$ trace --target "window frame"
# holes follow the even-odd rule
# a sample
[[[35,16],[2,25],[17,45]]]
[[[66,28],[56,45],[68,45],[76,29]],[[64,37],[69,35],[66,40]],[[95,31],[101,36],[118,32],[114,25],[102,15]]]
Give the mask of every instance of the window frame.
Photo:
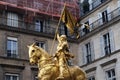
[[[35,74],[34,76],[34,80],[38,80],[38,74]]]
[[[45,24],[45,21],[38,18],[37,19],[36,18],[34,22],[35,30],[35,31],[40,32],[44,32],[45,30],[45,26],[44,28]],[[38,24],[37,22],[38,20]]]
[[[89,76],[88,79],[89,80],[95,80],[95,77],[96,76]],[[93,79],[93,78],[94,78],[94,79]]]
[[[10,80],[13,80],[13,76],[16,76],[17,78],[17,80],[20,80],[20,75],[18,74],[9,73],[5,73],[4,77],[5,75],[5,80],[6,80],[6,76],[10,76]]]
[[[106,80],[108,80],[106,75],[106,71],[113,69],[115,70],[115,76],[116,80],[117,80],[117,76],[116,65],[116,61],[115,63],[107,64],[109,65],[102,66],[104,73],[105,76],[104,76]]]
[[[91,51],[91,46],[90,42],[89,42],[85,44],[86,54],[85,58],[86,56],[86,63],[88,63],[92,62],[92,51],[91,53],[92,49]]]
[[[82,61],[83,59],[83,64],[87,64],[90,63],[95,60],[94,48],[94,44],[93,40],[88,40],[82,44],[82,57],[83,55]],[[86,45],[87,44],[90,43],[90,48],[91,46],[90,50],[91,48],[91,61],[87,62],[87,57],[86,59],[87,53],[85,44]]]
[[[15,37],[11,37],[9,36],[7,37],[7,40],[6,40],[6,53],[7,55],[6,56],[11,58],[18,58],[18,38]],[[9,49],[8,49],[9,44],[8,41],[10,41],[10,45],[12,45],[12,47],[10,47],[11,50],[14,50],[14,45],[13,42],[15,42],[16,50],[15,50],[15,54],[13,52],[12,53],[11,52],[10,53],[8,53],[8,51]],[[11,55],[9,56],[9,54]],[[12,43],[11,43],[12,40]],[[12,48],[13,48],[13,49]],[[14,56],[15,55],[15,56]]]
[[[101,12],[102,16],[102,21],[103,23],[108,21],[108,13],[107,9]]]
[[[108,31],[107,33],[103,35],[103,39],[104,43],[103,41],[104,45],[104,51],[105,55],[111,54],[111,44],[110,37],[110,33]]]
[[[114,35],[114,31],[110,28],[108,29],[107,29],[100,34],[100,41],[101,53],[100,57],[108,56],[105,54],[105,51],[104,46],[105,48],[103,36],[104,35],[106,34],[109,33],[110,43],[111,53],[107,54],[109,55],[115,51],[115,40],[113,39],[115,39]]]
[[[19,17],[17,13],[9,12],[7,12],[7,25],[13,27],[18,27],[19,23],[19,20],[18,22],[19,18]]]
[[[45,50],[47,49],[46,46],[46,42],[44,41],[37,41],[36,44],[37,46],[42,48]],[[44,47],[42,47],[42,46],[43,46]]]
[[[89,78],[94,77],[96,79],[95,73],[96,75],[96,69],[92,71],[87,73],[87,80],[89,80]]]
[[[111,68],[111,69],[105,71],[105,75],[107,80],[111,80],[115,78],[116,80],[116,73],[115,68]],[[109,77],[107,72],[110,71],[110,76],[111,77]],[[114,70],[114,77],[113,74],[111,71]]]

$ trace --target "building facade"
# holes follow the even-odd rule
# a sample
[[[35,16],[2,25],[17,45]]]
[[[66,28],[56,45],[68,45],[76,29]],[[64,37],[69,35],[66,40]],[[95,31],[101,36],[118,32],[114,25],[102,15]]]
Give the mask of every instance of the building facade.
[[[51,0],[4,0],[0,0],[0,80],[37,80],[37,76],[38,70],[37,66],[33,65],[30,65],[29,61],[28,50],[27,45],[31,45],[32,43],[37,42],[37,45],[43,48],[50,54],[51,48],[55,34],[56,27],[57,27],[60,15],[60,13],[63,7],[65,1],[67,2],[67,7],[69,7],[69,9],[73,10],[73,13],[75,13],[76,11],[76,7],[74,10],[74,6],[72,1],[67,0],[56,1],[58,0],[52,0],[53,1],[53,3],[50,2]],[[77,55],[77,50],[78,46],[76,40],[74,40],[71,38],[68,39],[69,42],[71,53],[74,53],[76,57]],[[69,34],[64,30],[68,30],[61,24],[59,30],[61,35],[62,34],[68,34],[67,36],[69,36]],[[56,50],[56,47],[58,42],[56,41],[55,40],[55,45],[53,45],[54,47],[52,54],[54,54]],[[74,61],[77,65],[77,61],[75,58]],[[72,14],[75,15],[77,15],[76,14]]]
[[[76,7],[77,3],[70,0],[62,0],[61,0],[59,4],[58,0],[54,0],[52,1],[58,5],[53,5],[52,3],[48,5],[49,2],[41,2],[44,0],[0,0],[0,54],[0,80],[37,80],[37,74],[38,70],[37,66],[29,64],[28,50],[27,45],[29,45],[35,42],[37,42],[38,46],[42,47],[43,48],[50,53],[52,44],[54,38],[55,30],[58,24],[59,19],[61,10],[62,8],[57,6],[62,4],[66,1],[68,4],[67,5],[71,12],[73,9],[73,13],[77,18],[79,14],[80,16],[80,23],[84,23],[90,25],[88,26],[84,25],[79,28],[79,31],[80,37],[78,40],[74,39],[71,37],[69,37],[69,33],[68,33],[66,28],[61,24],[61,26],[59,30],[61,34],[66,34],[68,37],[68,39],[70,47],[70,51],[75,55],[75,59],[73,59],[73,64],[78,65],[86,71],[88,80],[119,80],[120,78],[119,73],[120,75],[120,33],[119,35],[120,27],[119,29],[120,21],[120,0],[81,0],[79,1],[80,13],[78,13]],[[56,51],[57,41],[55,41],[54,49],[53,50],[52,55]],[[74,7],[73,3],[76,5]],[[47,5],[48,6],[43,6],[43,5]],[[77,0],[73,0],[74,1],[78,1]],[[50,6],[54,6],[54,8],[52,7]]]
[[[80,0],[80,12],[81,18],[80,23],[84,23],[89,25],[89,27],[87,26],[82,26],[79,31],[80,31],[81,38],[79,39],[78,54],[80,54],[78,57],[78,64],[86,71],[88,80],[119,80],[120,78],[119,73],[120,75],[120,32],[120,26],[119,28],[120,22],[120,0]]]

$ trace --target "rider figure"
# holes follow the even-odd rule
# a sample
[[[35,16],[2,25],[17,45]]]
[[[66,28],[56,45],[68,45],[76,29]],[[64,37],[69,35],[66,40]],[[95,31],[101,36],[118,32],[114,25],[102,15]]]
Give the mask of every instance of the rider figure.
[[[57,34],[57,39],[59,43],[57,47],[57,52],[56,50],[55,57],[56,57],[58,61],[59,69],[60,73],[58,78],[56,79],[64,79],[63,75],[63,71],[65,66],[67,63],[66,61],[70,60],[68,59],[75,57],[73,55],[69,53],[69,49],[67,40],[66,35],[63,35],[59,36],[58,32]]]

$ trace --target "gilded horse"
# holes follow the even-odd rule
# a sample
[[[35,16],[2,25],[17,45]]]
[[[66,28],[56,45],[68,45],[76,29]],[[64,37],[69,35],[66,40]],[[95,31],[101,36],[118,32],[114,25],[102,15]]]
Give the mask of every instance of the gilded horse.
[[[54,60],[54,58],[53,58],[43,49],[39,47],[34,44],[31,44],[33,45],[28,46],[29,50],[29,60],[31,64],[37,64],[39,69],[38,76],[38,80],[58,80],[57,78],[59,75],[59,66],[57,65],[56,64]],[[64,73],[64,79],[61,80],[86,80],[86,75],[84,71],[80,68],[77,66],[69,66],[65,67],[65,69],[63,75]]]

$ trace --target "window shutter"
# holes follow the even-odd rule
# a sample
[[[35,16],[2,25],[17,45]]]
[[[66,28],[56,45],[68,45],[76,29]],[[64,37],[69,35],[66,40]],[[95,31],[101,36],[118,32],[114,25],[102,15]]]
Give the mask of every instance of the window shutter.
[[[44,19],[43,24],[43,32],[45,32],[45,26],[46,28],[45,24],[46,24]]]
[[[86,64],[86,49],[84,44],[82,47],[82,50],[83,58],[82,61],[83,59],[83,64]]]
[[[102,17],[102,13],[100,12],[98,13],[99,25],[102,25],[103,24]]]
[[[92,5],[92,0],[89,0],[90,7],[89,8],[91,11],[93,6]]]
[[[107,7],[107,11],[108,21],[110,21],[112,16],[110,13],[110,7]]]
[[[95,57],[94,48],[94,44],[92,40],[90,44],[91,48],[91,53],[92,61],[94,61]]]
[[[120,0],[118,0],[118,7],[120,7]]]
[[[100,52],[101,56],[101,57],[105,56],[104,45],[104,43],[103,36],[100,36],[100,41],[101,53]]]
[[[17,14],[13,14],[13,23],[14,27],[18,27],[18,15]]]
[[[93,23],[93,18],[89,18],[89,21],[90,31],[93,29],[92,21]]]
[[[110,7],[107,7],[107,13],[110,13]]]
[[[98,18],[102,18],[102,15],[100,11],[98,14]]]
[[[110,37],[110,42],[111,52],[114,52],[115,48],[114,38],[114,34],[112,30],[109,31]]]
[[[85,27],[83,24],[80,29],[81,29],[81,34],[82,36],[85,35],[85,31],[84,33],[83,30]]]
[[[11,26],[11,13],[8,13],[7,16],[7,25],[10,26]]]

